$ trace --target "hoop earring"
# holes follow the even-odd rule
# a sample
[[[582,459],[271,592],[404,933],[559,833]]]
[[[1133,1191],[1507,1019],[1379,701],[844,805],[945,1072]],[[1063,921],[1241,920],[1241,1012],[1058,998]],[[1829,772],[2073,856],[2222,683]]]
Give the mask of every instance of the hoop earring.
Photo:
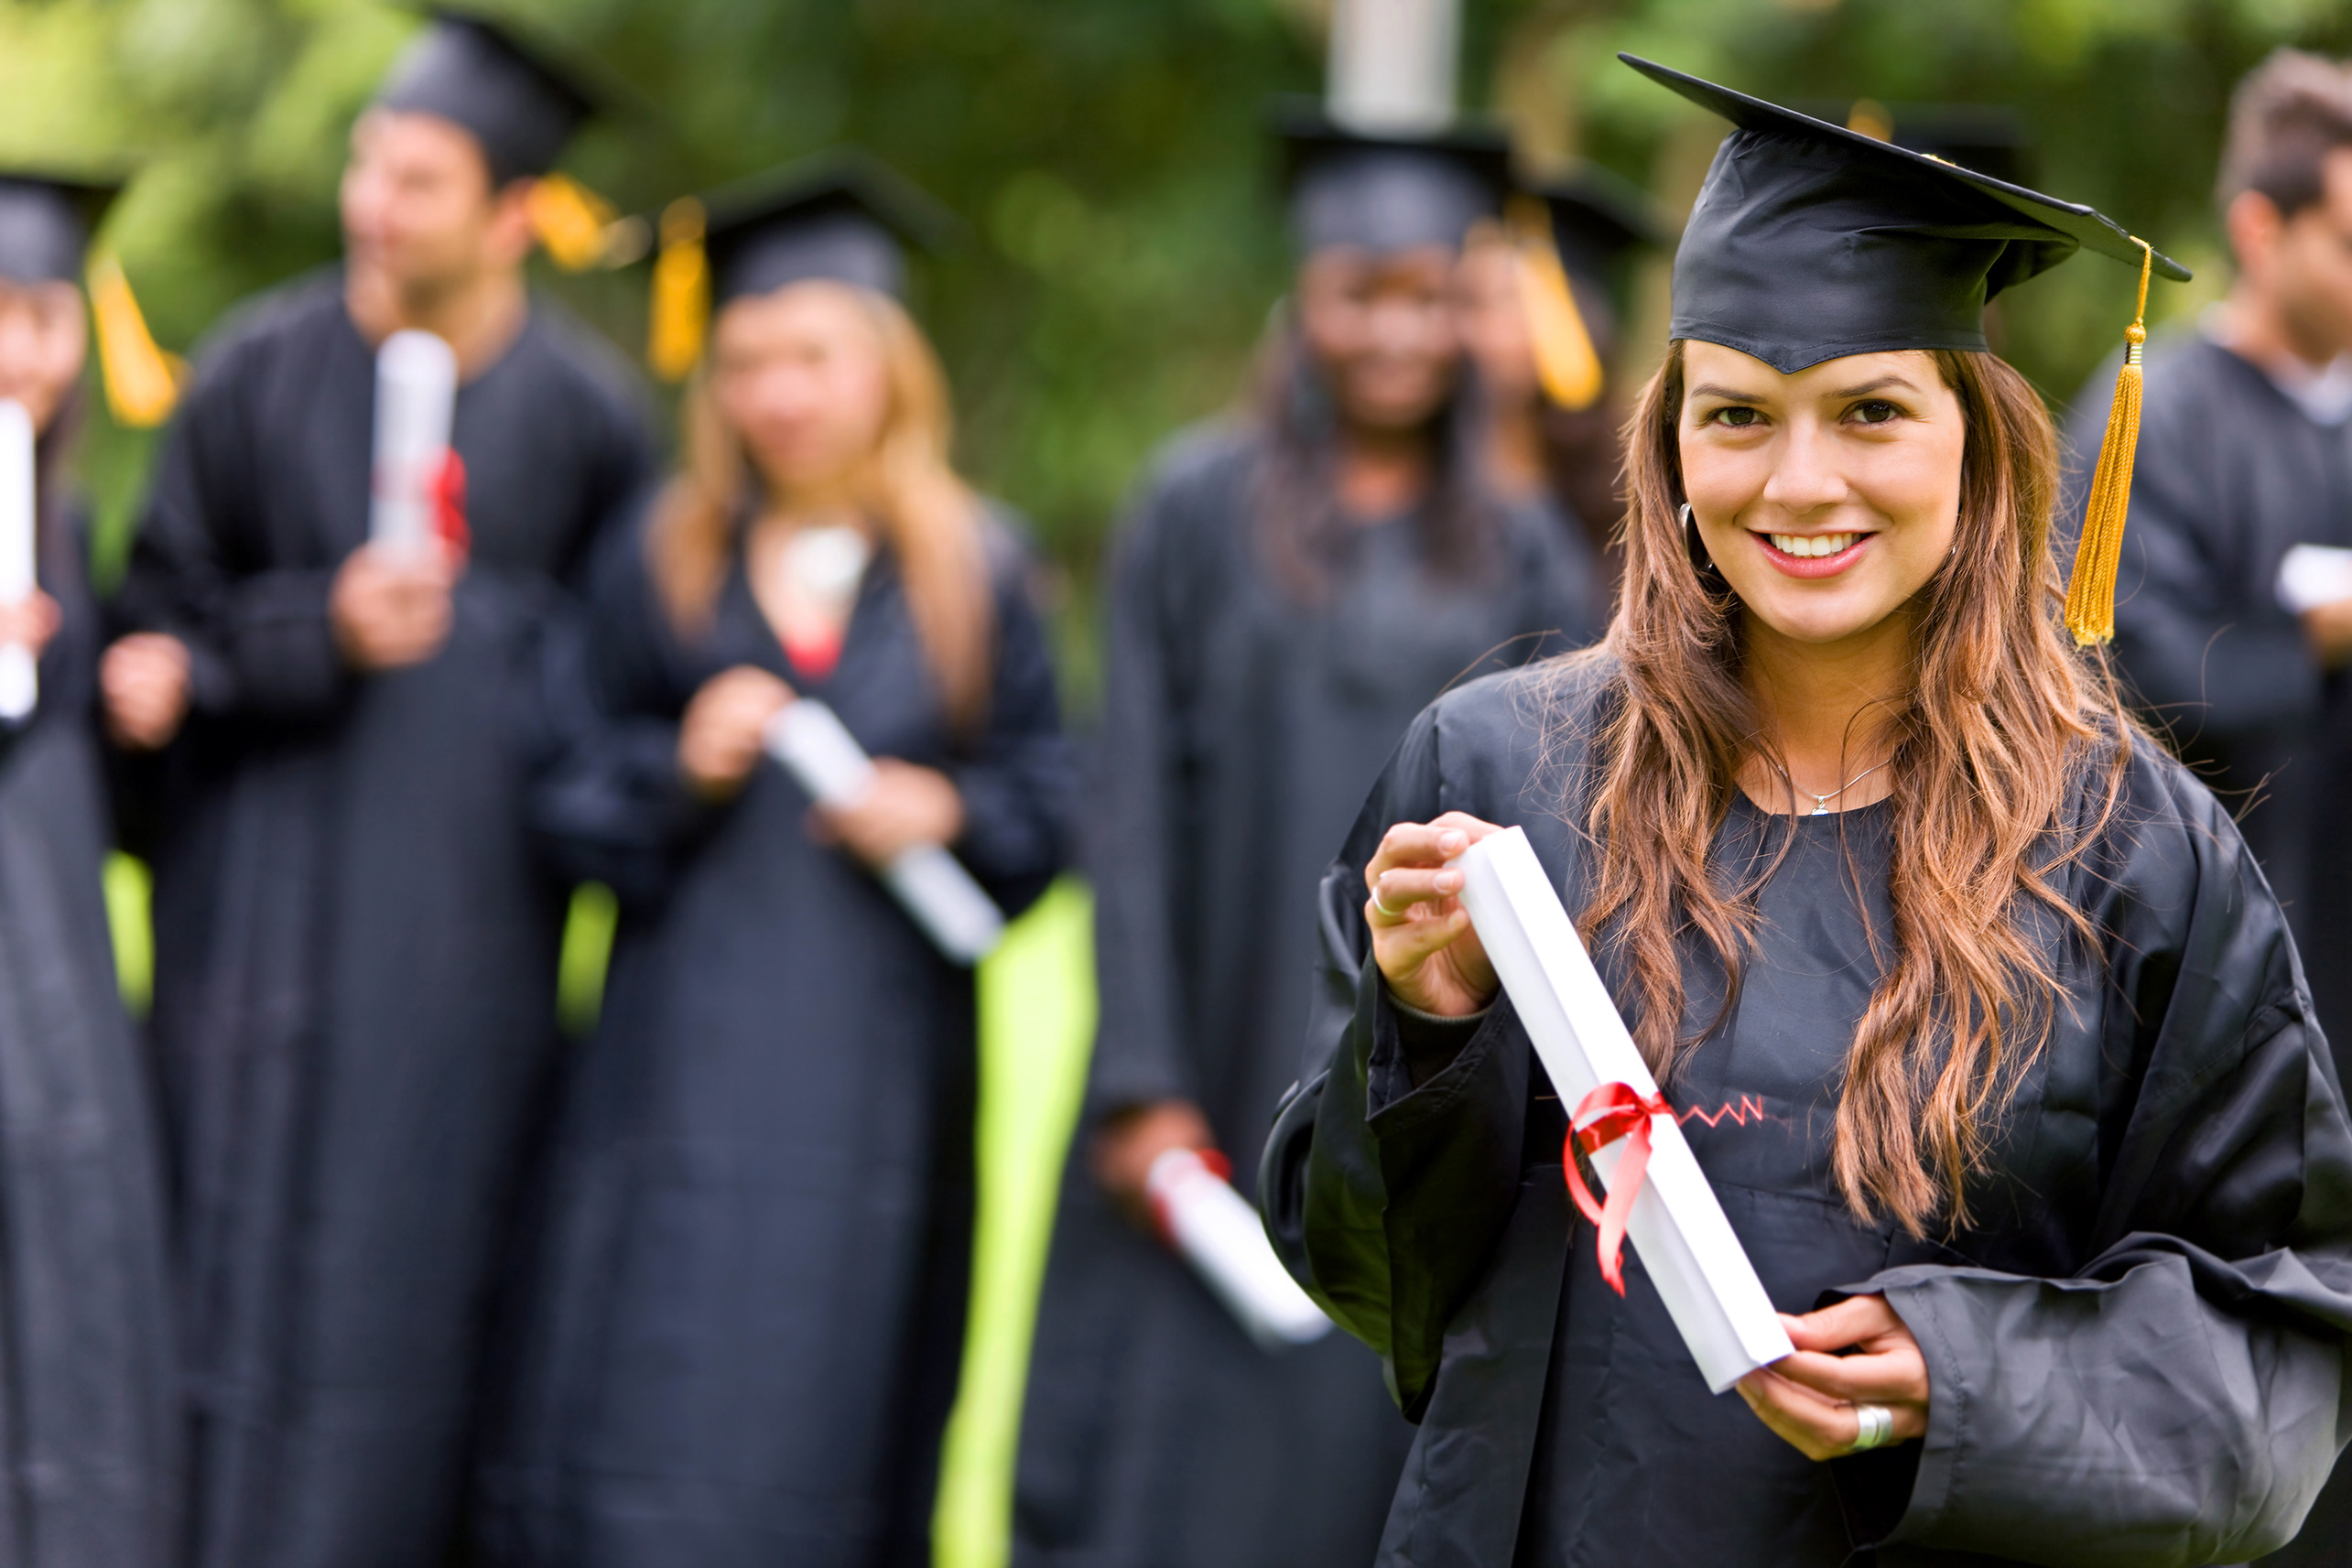
[[[1713,573],[1716,568],[1697,529],[1690,504],[1686,502],[1680,505],[1678,513],[1684,527],[1686,551],[1695,568],[1703,574]]]

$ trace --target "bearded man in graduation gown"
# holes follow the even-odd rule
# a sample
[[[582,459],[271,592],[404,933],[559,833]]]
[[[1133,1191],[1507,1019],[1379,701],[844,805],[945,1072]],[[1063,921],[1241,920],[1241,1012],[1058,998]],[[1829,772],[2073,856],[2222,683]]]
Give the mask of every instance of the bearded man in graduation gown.
[[[2343,1076],[2352,1062],[2352,831],[2342,808],[2352,796],[2352,597],[2297,609],[2282,591],[2282,567],[2295,546],[2352,546],[2352,70],[2307,54],[2280,50],[2238,86],[2217,191],[2239,270],[2227,298],[2196,325],[2150,342],[2127,538],[2118,579],[2116,655],[2131,690],[2230,807],[2292,921],[2316,1011]],[[2296,1541],[2268,1563],[2352,1565],[2352,1469],[2339,1468]],[[2115,381],[2112,362],[2095,374],[2068,422],[2070,515],[2080,517]]]
[[[111,649],[104,676],[116,732],[161,754],[154,1025],[179,1238],[182,1342],[191,1393],[192,1563],[205,1568],[439,1568],[453,1542],[493,1285],[554,1044],[553,987],[565,898],[531,855],[521,808],[534,636],[567,603],[608,518],[653,473],[649,430],[626,365],[524,287],[532,191],[588,107],[580,91],[503,29],[446,13],[428,25],[355,128],[341,194],[346,264],[252,303],[205,351],[168,440],[117,609],[135,633]],[[459,362],[453,438],[467,504],[436,546],[403,554],[368,544],[375,346],[411,327],[442,336]]]
[[[2119,571],[2117,656],[2131,687],[2227,803],[2241,814],[2243,831],[2292,920],[2318,1012],[2344,1069],[2352,1027],[2352,828],[2342,806],[2352,795],[2352,581],[2318,605],[2296,609],[2282,592],[2282,567],[2295,546],[2352,546],[2352,70],[2305,53],[2279,51],[2237,90],[2217,192],[2239,271],[2228,297],[2195,327],[2151,341],[2130,506],[2134,525]],[[2069,421],[2071,514],[2079,518],[2115,379],[2112,362],[2095,374]]]

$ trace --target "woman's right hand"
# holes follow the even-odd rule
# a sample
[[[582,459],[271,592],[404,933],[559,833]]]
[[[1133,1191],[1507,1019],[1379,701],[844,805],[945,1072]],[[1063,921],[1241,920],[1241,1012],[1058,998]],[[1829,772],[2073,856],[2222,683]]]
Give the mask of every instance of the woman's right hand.
[[[763,753],[766,724],[795,695],[786,683],[768,672],[751,665],[737,665],[707,680],[689,702],[680,725],[677,753],[680,771],[691,790],[708,801],[724,800],[738,792]]]
[[[178,638],[166,633],[147,632],[126,634],[106,650],[100,665],[100,683],[108,731],[117,745],[131,751],[157,751],[171,741],[186,716],[190,701],[191,662],[188,647]]]
[[[1414,1009],[1445,1017],[1464,1017],[1490,1006],[1500,988],[1499,979],[1458,899],[1464,875],[1445,866],[1473,844],[1502,828],[1462,813],[1450,811],[1429,824],[1400,823],[1390,827],[1364,873],[1369,892],[1363,914],[1371,935],[1374,959],[1393,997]]]

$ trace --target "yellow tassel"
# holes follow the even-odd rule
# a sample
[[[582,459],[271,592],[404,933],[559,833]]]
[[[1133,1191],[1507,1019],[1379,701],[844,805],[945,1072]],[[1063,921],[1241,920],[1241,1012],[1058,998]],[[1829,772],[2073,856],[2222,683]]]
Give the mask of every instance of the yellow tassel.
[[[1558,255],[1547,209],[1539,200],[1524,199],[1513,203],[1512,216],[1512,245],[1523,306],[1527,319],[1539,380],[1548,398],[1565,410],[1580,411],[1597,402],[1604,387],[1605,372]]]
[[[117,423],[133,427],[151,427],[162,424],[173,411],[186,369],[185,362],[161,350],[153,340],[135,296],[116,259],[102,252],[91,258],[88,276],[103,386],[110,409]]]
[[[672,383],[684,379],[701,357],[710,310],[710,271],[704,245],[706,217],[700,202],[689,197],[670,203],[661,219],[661,247],[653,276],[647,358],[656,375]]]
[[[571,273],[586,270],[604,258],[610,234],[618,214],[610,202],[570,178],[557,172],[535,180],[528,200],[530,218],[535,234],[558,265]]]
[[[2064,622],[2080,646],[2108,643],[2114,635],[2115,591],[2141,419],[2145,307],[2153,255],[2150,246],[2137,240],[2144,250],[2135,319],[2126,333],[2127,345],[2097,461],[2065,600]]]

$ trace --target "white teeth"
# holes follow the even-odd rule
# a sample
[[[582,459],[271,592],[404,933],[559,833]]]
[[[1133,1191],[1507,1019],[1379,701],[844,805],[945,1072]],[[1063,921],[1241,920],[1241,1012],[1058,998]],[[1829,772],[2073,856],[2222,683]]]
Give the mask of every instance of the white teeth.
[[[1767,535],[1773,546],[1788,555],[1802,557],[1816,557],[1833,556],[1853,546],[1862,535],[1851,533],[1818,535],[1797,535],[1775,534]]]

